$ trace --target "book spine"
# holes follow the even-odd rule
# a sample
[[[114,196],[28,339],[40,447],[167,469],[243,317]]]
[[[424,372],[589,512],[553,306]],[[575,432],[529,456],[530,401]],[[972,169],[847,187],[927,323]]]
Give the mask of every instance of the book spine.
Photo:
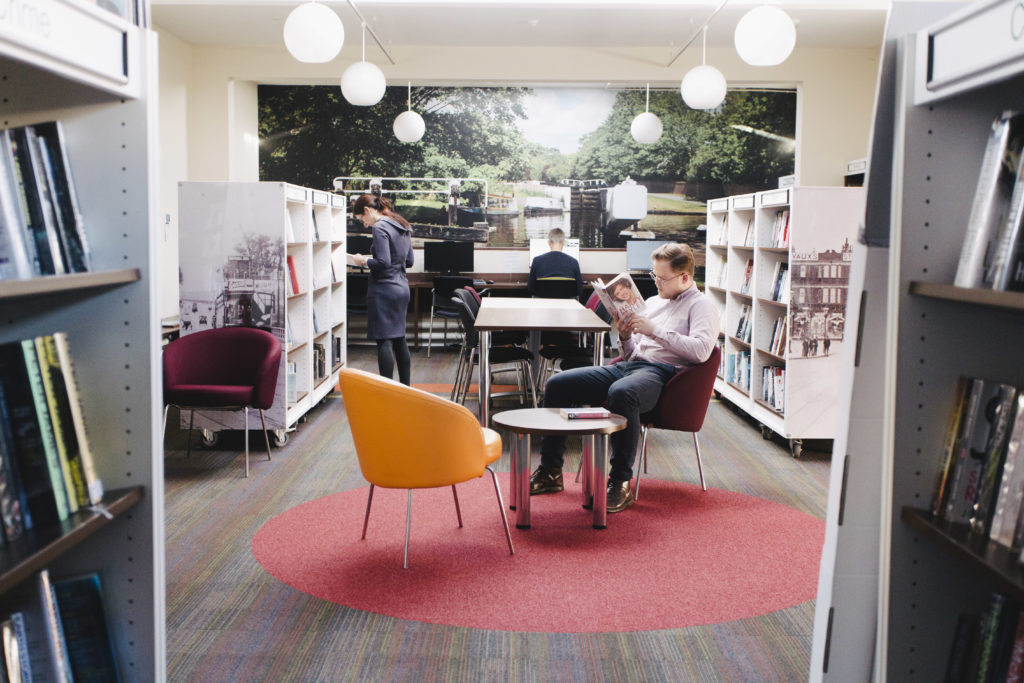
[[[21,342],[23,354],[36,411],[50,483],[54,494],[59,520],[66,520],[69,514],[68,495],[64,483],[64,479],[57,448],[55,433],[50,419],[48,406],[35,347],[34,340],[24,340]]]
[[[993,500],[999,486],[999,476],[1003,468],[1007,437],[1012,421],[1017,389],[1008,385],[1001,385],[998,401],[995,405],[996,411],[986,444],[984,462],[976,499],[969,522],[972,533],[988,536],[993,510]]]
[[[955,462],[956,450],[967,397],[971,382],[970,378],[959,376],[956,387],[953,406],[947,428],[941,460],[933,494],[931,511],[934,516],[940,516],[948,494],[951,472]]]
[[[63,628],[72,675],[76,680],[103,681],[119,681],[116,656],[105,609],[99,575],[93,573],[86,575],[57,580],[53,583],[60,621]]]
[[[1006,452],[1004,460],[1003,471],[990,530],[990,538],[1007,547],[1012,547],[1016,521],[1019,516],[1023,493],[1022,484],[1024,480],[1024,463],[1021,459],[1024,453],[1021,449],[1021,440],[1024,435],[1024,393],[1019,392],[1016,401],[1012,426],[1006,441]]]
[[[70,269],[76,272],[83,272],[91,270],[91,256],[69,158],[67,152],[62,124],[58,121],[35,124],[34,129],[40,137],[45,152],[50,161],[56,188],[56,201],[62,214],[70,263]]]
[[[21,611],[10,614],[10,618],[13,625],[15,637],[18,649],[17,652],[21,675],[21,680],[28,683],[34,680],[28,641],[28,635],[25,622],[25,616]]]
[[[1020,289],[1024,284],[1024,273],[1018,272],[1022,266],[1020,261],[1022,244],[1022,221],[1024,221],[1024,162],[1024,155],[1021,155],[1015,170],[1015,181],[1004,221],[985,280],[991,283],[992,288],[998,290]]]
[[[974,378],[965,412],[959,444],[956,455],[956,464],[943,517],[948,521],[966,522],[969,517],[966,511],[968,504],[973,504],[973,492],[977,477],[976,466],[977,461],[973,456],[971,449],[971,441],[986,388],[985,381]]]
[[[53,338],[60,363],[68,398],[69,407],[75,429],[82,469],[88,494],[89,504],[99,504],[103,499],[103,485],[97,473],[91,449],[80,395],[76,378],[67,336],[65,332],[54,332]]]
[[[38,185],[38,179],[35,173],[26,131],[24,128],[11,129],[16,166],[19,182],[21,202],[28,226],[35,243],[39,274],[46,275],[63,273],[62,264],[54,260],[54,251],[51,245],[51,235],[47,227],[46,214]]]
[[[0,131],[0,279],[24,279],[32,277],[35,273],[28,243],[28,228],[18,204],[18,192],[13,154],[8,131]]]
[[[986,146],[954,282],[957,287],[979,287],[985,284],[989,261],[993,254],[993,243],[997,240],[1012,191],[1016,166],[1011,160],[1019,151],[1022,141],[1021,129],[1024,124],[1021,115],[1011,111],[1005,111],[993,121]]]
[[[0,519],[6,541],[11,542],[21,537],[27,525],[25,518],[27,503],[24,499],[24,490],[18,480],[15,462],[15,446],[2,383],[0,383]]]
[[[55,439],[67,496],[69,512],[73,513],[77,511],[81,500],[85,498],[85,487],[81,471],[77,442],[59,362],[51,335],[35,337],[35,348]]]
[[[47,569],[42,569],[38,575],[38,589],[43,609],[43,616],[52,665],[57,680],[61,683],[72,683],[71,670],[67,647],[60,618],[58,612],[55,592]]]

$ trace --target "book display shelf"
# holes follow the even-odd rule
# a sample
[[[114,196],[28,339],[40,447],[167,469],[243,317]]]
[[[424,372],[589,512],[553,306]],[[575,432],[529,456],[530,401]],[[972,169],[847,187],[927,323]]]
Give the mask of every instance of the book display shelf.
[[[179,185],[180,316],[183,335],[210,328],[238,325],[261,327],[280,338],[284,351],[273,408],[264,411],[268,429],[273,429],[275,444],[283,445],[299,419],[329,394],[337,382],[338,369],[345,364],[346,286],[346,208],[344,196],[278,182],[184,182]],[[243,416],[237,412],[196,412],[194,424],[208,444],[220,429],[243,429]],[[182,414],[182,426],[187,428],[188,414]]]
[[[888,20],[872,136],[863,241],[855,247],[852,317],[859,330],[856,352],[845,355],[841,399],[850,415],[834,450],[811,663],[811,680],[943,680],[961,613],[983,614],[996,590],[1019,602],[1024,595],[1024,574],[1017,562],[1019,553],[968,533],[966,525],[936,520],[930,510],[960,374],[1022,387],[1024,375],[1015,340],[1024,335],[1024,298],[1018,293],[953,287],[991,121],[1004,110],[1024,108],[1024,50],[1009,29],[1020,10],[1017,2],[988,0],[963,7],[941,3],[896,3]]]
[[[766,439],[774,432],[788,439],[794,456],[800,456],[804,439],[834,439],[837,420],[835,395],[845,332],[846,297],[852,247],[863,206],[862,188],[792,187],[708,201],[706,292],[720,309],[724,363],[715,387],[717,393],[758,420]]]
[[[0,126],[10,128],[60,121],[83,225],[92,255],[90,272],[0,282],[0,341],[7,343],[64,330],[70,343],[80,397],[98,475],[107,491],[100,506],[82,509],[58,525],[41,525],[0,549],[0,611],[7,614],[9,600],[44,569],[56,576],[98,572],[102,579],[113,644],[124,681],[161,681],[165,679],[163,481],[161,429],[160,328],[157,304],[157,218],[155,185],[157,150],[155,119],[156,35],[90,3],[51,1],[19,14],[13,7],[0,26]]]

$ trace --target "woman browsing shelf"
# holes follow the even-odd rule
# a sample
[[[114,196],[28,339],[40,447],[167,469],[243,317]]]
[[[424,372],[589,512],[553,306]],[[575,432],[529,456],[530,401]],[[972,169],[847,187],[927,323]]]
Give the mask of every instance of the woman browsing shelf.
[[[353,254],[352,258],[354,265],[366,267],[370,270],[367,293],[367,337],[377,342],[379,374],[391,379],[397,360],[399,381],[408,386],[411,382],[411,359],[406,340],[406,313],[410,299],[410,292],[406,271],[414,262],[410,223],[395,211],[393,205],[385,198],[363,193],[352,205],[352,214],[366,226],[372,228],[372,240],[371,255]]]

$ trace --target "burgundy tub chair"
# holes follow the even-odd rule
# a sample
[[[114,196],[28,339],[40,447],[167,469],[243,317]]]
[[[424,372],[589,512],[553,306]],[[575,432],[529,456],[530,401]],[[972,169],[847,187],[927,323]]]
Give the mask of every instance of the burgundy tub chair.
[[[191,435],[195,410],[228,411],[243,411],[245,418],[245,477],[249,476],[248,410],[252,408],[259,411],[269,459],[270,445],[263,411],[273,406],[282,354],[281,342],[272,334],[260,329],[244,327],[225,327],[201,331],[181,337],[164,347],[162,360],[165,407],[163,429],[165,433],[168,408],[173,405],[190,412],[187,454],[190,454]]]

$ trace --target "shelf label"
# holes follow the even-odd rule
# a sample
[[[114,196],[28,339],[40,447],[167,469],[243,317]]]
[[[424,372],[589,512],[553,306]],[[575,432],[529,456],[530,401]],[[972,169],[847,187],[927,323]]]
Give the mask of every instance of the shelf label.
[[[750,209],[754,208],[754,195],[743,195],[741,196],[732,197],[732,205],[734,209]]]
[[[784,190],[762,192],[760,195],[760,206],[771,206],[784,205],[789,203],[789,189]]]
[[[319,192],[313,191],[313,203],[319,205],[323,205],[325,206],[329,204],[329,199],[327,194],[323,192]]]
[[[708,204],[711,211],[723,211],[727,210],[728,206],[728,199],[724,199],[709,200]]]
[[[306,192],[304,189],[287,186],[285,192],[286,200],[301,202],[306,202]]]
[[[1024,3],[1019,0],[999,0],[994,2],[976,3],[926,31],[928,52],[927,90],[934,92],[968,79],[985,80],[986,76],[997,78],[1019,72],[1024,68]]]
[[[128,82],[127,41],[128,24],[100,9],[57,0],[0,0],[0,52],[9,53],[2,43],[6,41],[36,53],[43,58],[59,61],[77,70],[87,71],[122,84]],[[24,58],[16,52],[12,56]]]

